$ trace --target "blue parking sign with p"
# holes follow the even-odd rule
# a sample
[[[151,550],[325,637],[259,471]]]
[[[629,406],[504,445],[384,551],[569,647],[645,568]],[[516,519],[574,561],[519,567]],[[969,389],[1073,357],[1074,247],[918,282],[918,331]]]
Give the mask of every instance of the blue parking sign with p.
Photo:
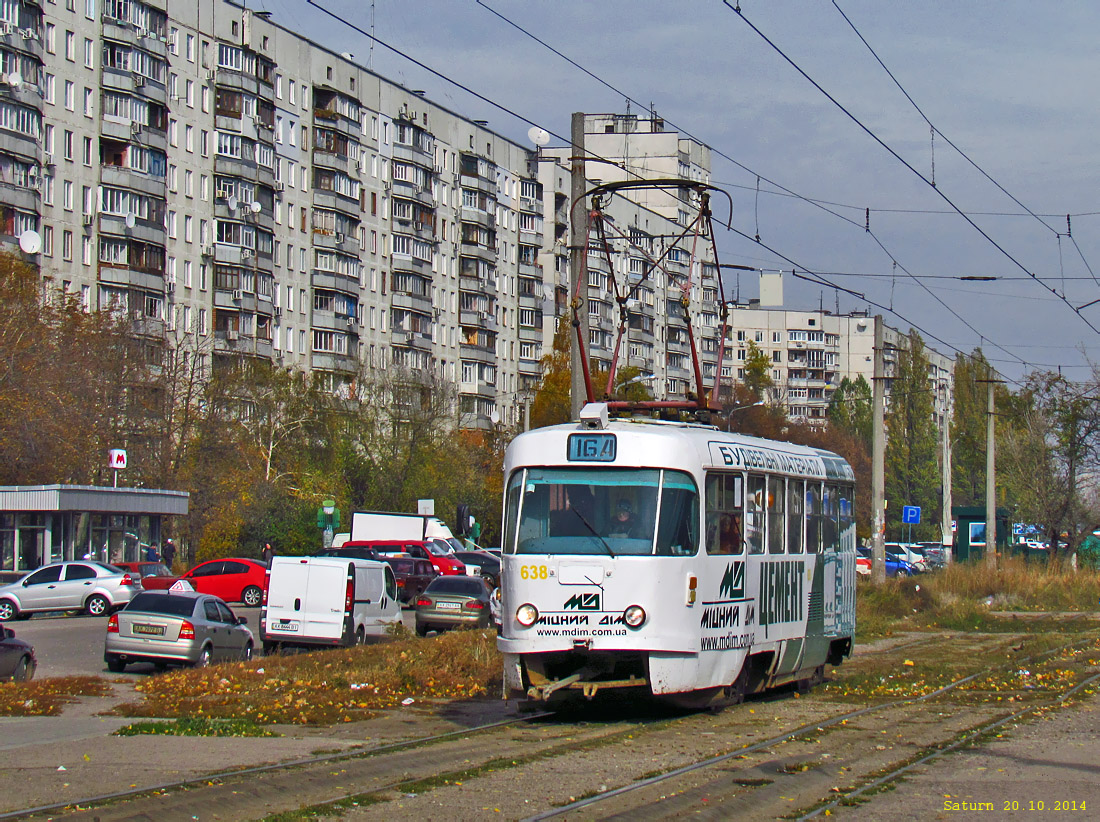
[[[919,524],[920,520],[921,508],[918,506],[903,506],[902,513],[902,520],[903,524]]]

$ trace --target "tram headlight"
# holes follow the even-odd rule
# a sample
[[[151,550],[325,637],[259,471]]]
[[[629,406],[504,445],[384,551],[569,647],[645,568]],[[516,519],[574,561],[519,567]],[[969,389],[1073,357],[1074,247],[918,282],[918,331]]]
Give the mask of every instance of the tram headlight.
[[[624,612],[624,620],[627,626],[633,628],[638,628],[646,621],[646,613],[642,607],[637,605],[631,605]]]
[[[516,619],[522,626],[529,627],[534,624],[538,620],[539,614],[537,608],[533,605],[529,603],[525,603],[518,608],[516,612]]]

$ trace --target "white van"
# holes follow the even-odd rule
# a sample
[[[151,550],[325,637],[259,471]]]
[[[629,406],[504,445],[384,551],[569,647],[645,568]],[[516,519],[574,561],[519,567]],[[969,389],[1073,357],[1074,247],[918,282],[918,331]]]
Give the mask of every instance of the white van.
[[[266,654],[284,645],[312,647],[361,645],[369,637],[384,636],[391,625],[400,621],[401,612],[396,581],[390,566],[385,563],[354,558],[277,556],[272,559],[260,622],[260,636]]]

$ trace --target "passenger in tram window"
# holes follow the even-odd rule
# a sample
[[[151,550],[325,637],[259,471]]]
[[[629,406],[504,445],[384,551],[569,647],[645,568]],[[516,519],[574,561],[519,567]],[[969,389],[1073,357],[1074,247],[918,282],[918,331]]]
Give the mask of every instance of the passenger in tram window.
[[[748,479],[748,493],[746,497],[744,526],[749,552],[753,554],[759,554],[764,552],[764,518],[766,498],[765,481],[764,476],[750,475]]]
[[[740,554],[743,549],[743,537],[741,527],[741,516],[739,512],[725,514],[721,516],[718,538],[718,552],[722,554]]]

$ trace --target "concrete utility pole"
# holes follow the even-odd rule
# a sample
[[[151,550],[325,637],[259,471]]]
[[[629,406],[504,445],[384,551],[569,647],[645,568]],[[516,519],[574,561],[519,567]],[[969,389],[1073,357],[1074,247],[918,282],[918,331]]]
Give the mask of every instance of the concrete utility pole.
[[[995,479],[995,431],[994,382],[992,368],[987,381],[987,430],[986,491],[986,541],[984,561],[987,568],[996,569],[997,561]]]
[[[954,544],[951,528],[951,512],[953,500],[952,489],[952,457],[950,431],[951,421],[947,414],[948,405],[945,400],[944,409],[944,422],[941,429],[942,464],[941,468],[942,498],[941,523],[942,544],[946,546],[950,543],[952,548],[945,550],[945,561],[951,563]]]
[[[885,381],[884,326],[881,314],[874,317],[874,338],[872,430],[873,439],[872,446],[872,583],[879,584],[885,583],[885,501],[884,496],[885,462],[884,400]]]
[[[570,296],[579,299],[580,336],[588,346],[589,324],[587,301],[587,271],[586,248],[589,230],[588,217],[588,205],[584,199],[587,183],[586,179],[584,113],[574,111],[571,122],[571,136],[570,243]],[[579,345],[576,329],[570,328],[571,350],[571,419],[578,420],[587,397],[583,369],[584,352]]]

